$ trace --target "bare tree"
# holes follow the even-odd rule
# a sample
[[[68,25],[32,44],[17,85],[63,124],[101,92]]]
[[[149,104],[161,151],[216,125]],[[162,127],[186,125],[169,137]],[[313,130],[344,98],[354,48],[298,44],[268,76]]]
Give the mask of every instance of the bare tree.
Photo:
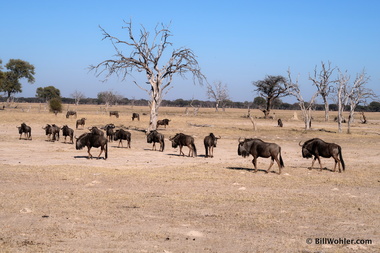
[[[81,100],[86,97],[85,96],[82,92],[81,92],[77,90],[75,90],[71,95],[72,98],[74,98],[76,106],[77,105],[78,105],[80,101]]]
[[[102,92],[99,92],[97,96],[99,101],[103,102],[106,106],[107,110],[109,106],[112,105],[116,104],[118,101],[122,100],[123,97],[116,92],[110,91],[106,91]]]
[[[214,86],[210,85],[212,84],[207,84],[207,95],[209,99],[213,99],[215,102],[215,111],[218,111],[220,104],[224,112],[225,108],[226,101],[229,99],[227,84],[223,85],[221,81],[216,81],[218,82],[214,82]]]
[[[343,112],[345,107],[348,103],[348,91],[347,91],[350,78],[351,77],[347,74],[347,70],[344,74],[338,68],[339,76],[337,84],[337,96],[338,112],[338,116],[337,120],[338,124],[338,132],[341,133],[342,131],[343,116]]]
[[[328,62],[328,63],[327,67],[324,62],[321,62],[321,69],[318,73],[317,69],[317,65],[314,70],[314,75],[312,76],[309,75],[309,81],[310,79],[317,88],[319,94],[322,98],[324,103],[325,109],[325,121],[329,121],[329,108],[328,97],[332,91],[333,89],[331,88],[333,88],[331,84],[336,82],[338,80],[331,80],[331,76],[336,68],[336,67],[332,68],[331,66],[331,62]]]
[[[115,74],[122,77],[124,80],[135,71],[146,73],[147,83],[149,88],[144,88],[135,81],[134,82],[137,86],[147,92],[150,96],[150,120],[148,130],[155,130],[157,126],[158,111],[164,95],[170,90],[174,74],[178,74],[185,79],[187,73],[192,74],[193,82],[197,81],[202,85],[205,77],[201,72],[194,52],[188,48],[184,48],[174,49],[170,55],[164,55],[164,52],[173,44],[168,40],[172,35],[169,26],[161,25],[161,28],[156,27],[153,38],[149,37],[151,35],[142,25],[137,39],[134,35],[131,22],[123,22],[127,25],[122,29],[127,29],[129,35],[128,40],[121,40],[116,37],[112,36],[100,27],[105,39],[109,39],[113,45],[116,52],[115,59],[105,60],[94,66],[90,66],[91,69],[96,71],[97,76],[101,75],[103,72],[107,72],[106,79]],[[131,52],[127,56],[118,46],[126,46],[126,51]],[[163,64],[166,59],[168,61]]]
[[[351,123],[353,122],[355,110],[357,105],[362,102],[365,102],[366,99],[371,98],[375,98],[375,94],[371,89],[367,89],[364,87],[368,82],[370,78],[366,73],[364,69],[360,74],[357,74],[356,78],[352,86],[349,90],[347,95],[348,97],[350,109],[349,116],[347,123],[348,123],[347,133],[351,133],[350,132]]]
[[[318,94],[318,91],[314,93],[314,94],[310,100],[310,102],[306,103],[303,98],[299,87],[298,80],[298,76],[295,82],[292,81],[291,74],[290,70],[288,70],[288,77],[289,81],[285,84],[287,88],[289,94],[295,96],[298,102],[302,112],[304,120],[305,126],[305,130],[307,130],[311,128],[311,123],[312,115],[311,117],[312,108],[315,104],[315,100]]]
[[[273,76],[269,75],[263,80],[252,82],[252,84],[258,88],[254,90],[260,95],[260,96],[266,99],[266,105],[265,109],[262,110],[265,118],[268,118],[271,109],[272,109],[275,99],[289,95],[287,91],[286,82],[286,78],[282,76]]]

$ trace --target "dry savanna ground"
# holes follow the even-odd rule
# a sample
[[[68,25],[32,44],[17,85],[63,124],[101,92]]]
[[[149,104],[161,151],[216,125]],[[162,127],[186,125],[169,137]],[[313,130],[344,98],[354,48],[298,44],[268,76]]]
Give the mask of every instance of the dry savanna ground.
[[[91,105],[70,106],[81,117],[87,117],[85,129],[75,130],[76,136],[88,131],[87,127],[113,123],[118,127],[129,128],[132,135],[132,148],[117,148],[117,142],[109,143],[109,159],[87,159],[87,150],[76,150],[74,144],[65,144],[63,138],[54,142],[47,141],[42,127],[47,124],[67,125],[75,129],[75,118],[66,119],[64,114],[55,115],[47,112],[43,104],[21,104],[17,108],[0,110],[0,252],[288,252],[380,252],[379,216],[380,204],[380,167],[379,163],[380,113],[367,113],[368,124],[361,124],[357,118],[352,128],[352,134],[338,133],[336,122],[323,122],[323,112],[314,112],[313,130],[303,131],[303,120],[294,120],[294,111],[275,111],[276,117],[283,119],[284,127],[279,129],[276,120],[256,119],[257,131],[253,131],[252,123],[245,117],[247,110],[231,109],[217,113],[212,109],[200,109],[198,115],[186,114],[184,108],[160,108],[160,118],[172,119],[168,128],[159,127],[159,131],[165,135],[166,145],[164,152],[152,151],[143,132],[132,130],[148,127],[148,107],[115,106],[110,109],[120,111],[120,118],[110,117],[99,106]],[[277,165],[272,166],[273,173],[265,173],[270,161],[263,158],[258,159],[259,172],[253,173],[251,159],[237,156],[237,141],[240,137],[258,137],[281,146],[285,167],[279,176]],[[298,143],[314,137],[342,145],[346,169],[344,173],[332,172],[333,159],[322,159],[324,170],[309,169],[312,160],[302,158]],[[181,132],[194,136],[198,154],[196,158],[178,156],[180,150],[172,148],[168,137]],[[221,136],[212,158],[204,158],[203,138],[211,132]],[[318,244],[318,238],[371,240],[370,243],[354,244],[340,241],[336,244]],[[23,122],[32,127],[32,140],[19,139],[17,127]],[[131,112],[140,112],[141,121],[131,121]],[[263,115],[254,109],[251,114],[258,117]],[[92,153],[97,156],[100,149],[93,149]]]

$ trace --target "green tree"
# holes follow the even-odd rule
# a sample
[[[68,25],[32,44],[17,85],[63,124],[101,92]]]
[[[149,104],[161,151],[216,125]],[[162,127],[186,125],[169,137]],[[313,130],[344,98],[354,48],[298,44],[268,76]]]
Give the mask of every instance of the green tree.
[[[281,76],[275,76],[267,75],[264,80],[260,80],[251,83],[256,87],[255,91],[262,97],[266,99],[266,102],[265,109],[262,109],[262,110],[264,114],[265,118],[268,118],[271,108],[272,110],[273,104],[275,99],[289,95],[286,85],[287,81],[285,77]]]
[[[49,100],[49,111],[55,113],[57,115],[58,112],[62,113],[62,103],[60,98],[58,97],[56,97]]]
[[[56,88],[53,86],[48,86],[46,87],[38,87],[36,90],[36,97],[44,99],[46,102],[54,98],[60,98],[60,90]]]
[[[8,102],[13,94],[22,92],[22,86],[19,79],[26,78],[29,83],[34,83],[35,79],[34,80],[35,69],[33,65],[26,61],[18,59],[10,59],[8,63],[4,67],[9,71],[2,72],[0,76],[0,92],[6,93]]]

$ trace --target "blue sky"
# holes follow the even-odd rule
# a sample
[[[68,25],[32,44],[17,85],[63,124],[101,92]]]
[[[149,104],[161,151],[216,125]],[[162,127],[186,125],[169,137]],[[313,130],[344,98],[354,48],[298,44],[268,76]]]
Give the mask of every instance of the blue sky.
[[[347,70],[353,80],[364,68],[371,79],[367,86],[380,96],[380,1],[376,0],[353,1],[349,0],[313,0],[223,1],[118,1],[70,0],[62,1],[46,0],[24,1],[2,1],[0,20],[0,57],[4,65],[11,59],[21,59],[29,62],[36,67],[35,84],[29,84],[23,81],[23,92],[15,96],[34,97],[38,87],[44,87],[52,85],[61,90],[61,96],[68,97],[76,90],[83,92],[86,97],[96,97],[98,92],[111,90],[127,98],[149,98],[146,92],[135,86],[134,81],[144,84],[147,80],[139,78],[138,74],[129,77],[124,81],[115,77],[104,83],[92,72],[88,72],[89,65],[98,63],[113,56],[115,52],[110,42],[102,39],[101,26],[109,33],[123,39],[127,39],[126,30],[121,29],[124,20],[131,20],[137,34],[141,24],[151,32],[158,23],[171,24],[173,48],[187,47],[192,49],[196,55],[202,71],[210,83],[220,81],[228,86],[230,96],[233,101],[252,101],[257,95],[251,82],[264,79],[266,75],[286,75],[289,67],[294,76],[298,75],[305,100],[309,99],[315,90],[307,78],[316,66],[320,67],[321,61],[337,66],[343,71]],[[174,76],[173,87],[164,98],[172,100],[179,98],[207,100],[205,86],[194,85],[191,78],[183,79],[179,76]],[[291,102],[295,99],[283,99]]]

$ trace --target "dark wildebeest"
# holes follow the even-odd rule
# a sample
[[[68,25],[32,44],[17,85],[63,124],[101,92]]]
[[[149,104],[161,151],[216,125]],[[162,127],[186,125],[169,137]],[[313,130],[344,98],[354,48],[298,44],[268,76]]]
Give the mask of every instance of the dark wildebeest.
[[[196,157],[197,155],[196,147],[195,146],[193,137],[182,133],[178,133],[173,137],[168,139],[171,141],[172,141],[172,147],[175,148],[178,146],[180,147],[180,155],[183,155],[184,157],[184,153],[182,152],[182,148],[183,146],[187,146],[189,149],[189,154],[188,156]]]
[[[160,147],[159,151],[163,152],[165,147],[164,136],[164,135],[158,132],[156,131],[158,130],[152,130],[147,136],[147,143],[152,143],[153,141],[153,145],[152,149],[156,150],[155,142],[156,144],[156,142],[160,143]]]
[[[266,171],[267,174],[275,162],[274,161],[275,159],[277,163],[279,168],[279,174],[281,174],[281,170],[284,166],[281,154],[281,147],[274,143],[268,143],[256,138],[251,139],[246,139],[241,142],[239,138],[238,151],[238,155],[245,157],[252,155],[253,157],[252,163],[253,163],[256,172],[258,171],[257,166],[257,158],[260,157],[266,158],[271,157],[271,162],[269,167]]]
[[[170,121],[169,119],[164,119],[162,120],[158,120],[157,123],[157,128],[161,125],[163,125],[166,129],[167,124],[168,126]]]
[[[99,135],[104,136],[104,132],[96,127],[97,126],[92,126],[94,127],[88,128],[91,133],[95,135]]]
[[[283,123],[281,119],[278,119],[278,125],[279,127],[283,127]]]
[[[74,111],[69,110],[68,112],[67,110],[66,117],[67,118],[69,118],[69,116],[75,116],[76,119],[77,117],[77,113],[78,112]]]
[[[140,117],[138,113],[133,113],[132,116],[132,120],[133,122],[135,118],[137,118],[139,122],[140,118]]]
[[[19,131],[20,136],[19,139],[21,139],[23,132],[25,136],[25,139],[29,140],[29,139],[31,140],[32,139],[31,134],[31,127],[28,126],[24,123],[22,123],[20,127],[17,127]]]
[[[47,124],[45,128],[44,126],[43,129],[44,129],[49,141],[55,141],[55,140],[59,141],[60,129],[59,127],[54,124],[50,125],[51,124]]]
[[[115,118],[119,118],[119,112],[117,111],[110,111],[109,113],[110,117],[113,115],[117,117]]]
[[[343,171],[345,171],[345,165],[343,160],[341,147],[337,144],[333,143],[328,143],[318,138],[314,138],[305,142],[302,146],[302,154],[303,158],[312,158],[313,155],[314,157],[310,170],[311,169],[313,169],[313,166],[317,158],[320,165],[320,170],[322,170],[322,166],[321,162],[320,157],[328,158],[333,157],[335,161],[334,172],[336,171],[336,166],[338,163],[339,171],[341,173],[341,169],[340,164],[342,164]],[[298,144],[301,146],[301,143]]]
[[[77,130],[79,125],[81,125],[83,127],[84,127],[86,118],[82,118],[76,121],[76,128]]]
[[[115,141],[119,140],[118,147],[120,147],[120,143],[123,148],[122,140],[126,140],[127,142],[127,147],[130,148],[131,148],[130,141],[131,143],[131,133],[122,129],[119,129],[115,131],[114,138]]]
[[[77,150],[81,150],[82,148],[87,147],[89,156],[88,158],[92,158],[93,157],[90,152],[91,148],[93,147],[97,148],[100,147],[101,149],[100,154],[99,152],[98,159],[99,159],[103,151],[105,152],[105,156],[104,159],[108,159],[108,147],[107,138],[102,135],[95,134],[91,133],[84,133],[78,138],[76,138],[76,148]]]
[[[66,125],[65,125],[60,129],[62,130],[62,134],[65,138],[65,141],[64,141],[66,144],[66,139],[68,135],[70,139],[70,141],[73,145],[73,142],[74,130],[70,128]]]
[[[209,135],[204,138],[205,155],[206,159],[208,157],[213,157],[213,150],[215,146],[216,148],[217,140],[221,138],[220,136],[218,137],[214,137],[216,136],[212,133],[209,134]]]
[[[108,139],[109,142],[112,142],[114,134],[114,131],[115,125],[111,123],[112,124],[107,124],[104,128],[106,131],[106,135]]]

